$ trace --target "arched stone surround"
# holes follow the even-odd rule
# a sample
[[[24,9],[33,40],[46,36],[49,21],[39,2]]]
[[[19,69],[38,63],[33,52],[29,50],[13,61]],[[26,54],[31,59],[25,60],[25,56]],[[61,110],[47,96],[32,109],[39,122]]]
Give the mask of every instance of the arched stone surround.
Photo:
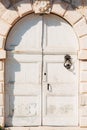
[[[68,3],[62,2],[62,0],[54,0],[52,4],[52,8],[51,13],[53,13],[60,16],[70,23],[74,30],[77,36],[79,43],[78,59],[80,60],[80,71],[79,88],[79,98],[80,96],[79,103],[79,117],[80,121],[79,122],[79,126],[83,127],[87,127],[87,19],[80,9],[76,8],[77,9],[73,9],[73,7]],[[5,42],[6,44],[6,39],[10,30],[19,19],[20,21],[20,19],[28,14],[33,13],[32,2],[31,4],[30,0],[22,0],[22,1],[15,4],[11,7],[7,9],[4,10],[0,18],[0,125],[3,126],[4,126],[4,92],[4,62],[6,58],[6,51],[4,50]],[[85,14],[85,11],[84,12]]]

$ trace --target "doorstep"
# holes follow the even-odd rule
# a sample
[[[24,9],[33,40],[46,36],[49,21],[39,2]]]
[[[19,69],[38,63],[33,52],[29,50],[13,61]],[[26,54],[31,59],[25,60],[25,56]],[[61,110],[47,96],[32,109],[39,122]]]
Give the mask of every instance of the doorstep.
[[[87,130],[87,128],[73,127],[46,127],[42,126],[44,127],[8,127],[4,129],[6,130]]]

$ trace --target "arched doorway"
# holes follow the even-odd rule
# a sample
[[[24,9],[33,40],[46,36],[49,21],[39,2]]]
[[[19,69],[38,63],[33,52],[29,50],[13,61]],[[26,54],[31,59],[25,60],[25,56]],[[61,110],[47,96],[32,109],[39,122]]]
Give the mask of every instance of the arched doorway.
[[[32,14],[23,18],[17,23],[15,25],[11,30],[8,36],[6,45],[7,55],[6,63],[5,68],[5,82],[6,94],[5,98],[6,110],[6,126],[37,126],[41,125],[62,126],[78,126],[78,62],[77,58],[78,42],[77,38],[72,28],[66,21],[61,18],[57,16],[52,14],[48,15],[36,15]],[[64,68],[65,57],[67,54],[70,56],[72,65],[70,69]]]

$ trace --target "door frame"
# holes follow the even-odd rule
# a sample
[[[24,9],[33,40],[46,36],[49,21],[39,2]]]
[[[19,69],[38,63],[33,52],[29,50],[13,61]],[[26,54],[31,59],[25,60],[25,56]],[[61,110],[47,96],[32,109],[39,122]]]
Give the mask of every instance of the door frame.
[[[71,55],[73,61],[73,55],[76,55],[77,58],[77,46],[75,50],[75,44],[78,45],[78,42],[73,30],[69,24],[65,21],[59,17],[55,16],[57,15],[50,14],[50,18],[48,15],[41,16],[32,14],[27,16],[17,24],[15,26],[11,31],[8,38],[6,47],[7,53],[7,62],[6,66],[8,66],[5,70],[9,70],[10,72],[8,64],[9,62],[11,65],[10,61],[11,59],[12,58],[15,57],[14,63],[18,62],[21,63],[29,60],[28,59],[28,58],[24,60],[25,59],[21,56],[24,54],[24,56],[27,52],[27,54],[31,54],[36,55],[41,52],[40,57],[41,55],[42,59],[41,63],[43,64],[44,62],[44,56],[48,55],[53,57],[54,53],[57,57],[58,58],[52,61],[54,62],[58,62],[59,58],[60,56],[60,62],[58,63],[62,62],[62,65],[64,61],[64,57],[65,53],[69,53]],[[22,47],[21,40],[19,43],[18,40],[22,31],[22,36],[24,36],[24,39],[26,39],[28,38],[25,32],[27,31],[31,32],[30,27],[31,27],[31,23],[33,23],[32,26],[35,25],[33,29],[32,35],[33,36],[36,29],[36,32],[41,29],[42,29],[42,36],[40,36],[40,40],[41,39],[43,40],[37,41],[37,37],[36,40],[36,42],[32,40],[32,37],[30,39],[30,43],[28,46],[31,47],[29,51],[29,48],[27,51],[26,45],[27,47],[27,42],[25,42]],[[15,110],[17,114],[17,112],[15,109],[14,114],[12,117],[10,117],[12,112],[11,111],[9,116],[9,112],[6,112],[6,126],[10,126],[12,125],[11,123],[13,119],[13,125],[16,126],[23,126],[26,124],[27,127],[29,123],[25,123],[21,124],[21,119],[18,124],[16,120],[15,119]],[[64,43],[64,41],[61,36],[60,33],[60,32],[65,34],[66,36],[66,41],[65,40],[66,46],[63,44],[63,49],[60,55],[60,53],[59,49],[55,52],[52,49],[50,53],[48,53],[50,48],[50,39],[52,40],[51,46],[54,46],[55,50],[56,49],[55,45],[58,45],[58,47],[56,48],[62,48],[60,44],[61,41],[61,43],[63,42]],[[7,75],[5,79],[7,79],[6,82],[7,85],[6,86],[10,85],[9,84],[8,84],[9,80],[13,80],[9,82],[16,82],[16,85],[17,85],[17,80],[15,81],[15,79],[10,79],[8,80],[8,71],[6,71],[6,75]],[[8,89],[4,89],[6,90],[6,95],[9,99],[10,95],[10,87],[9,90]],[[42,125],[46,125],[43,122],[45,113],[42,116],[43,112],[43,109],[46,109],[44,108],[41,109],[42,113],[41,115],[42,117]],[[7,109],[4,110],[9,110],[13,111],[9,108],[8,109],[8,104],[11,102],[7,100],[4,102],[8,102],[6,106]],[[42,48],[41,50],[41,46],[39,45],[40,48],[35,48],[37,44],[38,47],[38,42],[41,42]],[[34,42],[34,50],[36,51],[33,53],[32,49],[33,49],[31,45],[32,42]],[[70,51],[67,49],[68,52],[65,51],[65,49],[64,47],[68,48],[69,45],[70,47]],[[76,95],[75,92],[72,94],[75,94],[76,102],[77,102],[77,99],[78,91]],[[56,119],[55,122],[51,125],[56,126],[57,126]],[[47,35],[49,40],[45,40],[47,39],[45,35],[48,31],[48,35]],[[53,30],[55,31],[50,30],[50,25],[55,29]],[[68,126],[69,118],[72,120],[69,116],[67,120],[67,126]],[[15,30],[18,29],[18,35],[16,35]],[[44,89],[43,80],[42,82],[42,90]],[[74,122],[73,120],[74,125],[78,124],[76,120]],[[41,96],[43,100],[43,93],[44,93],[43,91],[40,93],[42,94]],[[49,35],[51,31],[53,32],[52,35],[52,36],[49,36]],[[61,37],[61,39],[57,40],[58,35]],[[16,94],[15,92],[14,96],[13,101],[16,97]],[[21,45],[14,49],[14,45],[15,47],[20,44]],[[71,39],[72,39],[71,46],[69,44]],[[13,73],[17,71],[19,69],[12,71]],[[70,38],[68,38],[68,36],[70,33],[71,32]],[[42,78],[40,79],[43,79],[44,74],[40,74],[42,75]],[[72,118],[74,119],[76,118],[78,121],[77,116]],[[18,78],[19,79],[18,82],[21,83],[20,80],[22,79]],[[23,32],[22,30],[24,29],[24,31],[26,27],[26,31]],[[66,30],[65,32],[63,29],[67,30],[67,35],[66,34]],[[57,35],[53,35],[56,31]],[[54,44],[55,38],[56,40],[56,44]],[[62,66],[65,72],[66,69]],[[11,41],[10,43],[10,39],[15,39]],[[77,90],[77,83],[76,85],[76,92]],[[60,23],[61,23],[61,27],[59,28]],[[47,50],[49,47],[48,52],[44,50]],[[16,53],[19,56],[17,57],[16,57]],[[35,124],[33,123],[34,124],[29,124],[30,126]],[[31,36],[31,34],[29,32],[28,34]],[[71,122],[69,125],[73,124],[72,123],[72,121]],[[48,125],[52,123],[48,122]],[[37,52],[35,49],[39,49],[38,50]],[[44,104],[42,100],[42,105],[43,107],[43,103]],[[38,125],[37,123],[36,126],[41,124],[39,123]],[[22,27],[21,26],[25,25],[26,26]],[[72,100],[72,104],[74,100],[75,99]],[[74,104],[73,106],[73,110],[74,110]],[[77,108],[76,113],[77,113],[78,110]],[[50,119],[48,115],[48,120]],[[61,57],[61,54],[64,55]],[[32,56],[33,60],[35,59]],[[44,71],[44,68],[41,69]],[[14,85],[11,85],[12,86],[13,86],[17,87]],[[68,99],[69,101],[69,98],[67,94]],[[57,125],[60,126],[60,123]],[[40,24],[36,24],[37,22]],[[53,26],[53,22],[55,26]],[[53,38],[49,38],[53,36]],[[44,47],[44,43],[46,44]],[[18,67],[20,66],[16,67],[16,68],[20,68]],[[21,92],[22,91],[20,91],[19,96]],[[63,100],[63,104],[64,106],[64,102]],[[66,126],[65,122],[64,125],[65,126]],[[13,41],[13,44],[11,44],[12,42]],[[44,42],[49,41],[46,43]],[[71,104],[66,103],[69,105]],[[13,105],[16,106],[17,104]],[[37,36],[38,38],[39,40],[39,37]],[[21,48],[25,47],[24,48],[24,49]],[[25,55],[27,56],[29,56],[29,55]],[[20,57],[20,59],[17,58]],[[43,67],[45,66],[43,65],[42,65]],[[71,73],[70,71],[69,75]],[[78,79],[77,76],[76,79]],[[78,105],[75,106],[78,107]],[[12,109],[14,109],[13,106]],[[62,125],[64,124],[62,123],[61,123]],[[34,23],[33,21],[34,18]],[[36,61],[37,57],[35,60]],[[69,72],[68,70],[67,73]],[[63,97],[62,99],[64,100]],[[39,22],[37,21],[41,21]],[[28,26],[29,24],[29,28]],[[73,51],[72,49],[73,47]],[[42,50],[42,52],[40,51]],[[29,52],[30,50],[31,52]],[[10,55],[11,57],[10,59]],[[55,58],[51,58],[53,59]],[[75,60],[77,60],[76,58]],[[15,66],[13,67],[15,68]],[[11,93],[13,93],[12,91]],[[75,103],[77,104],[79,103]],[[73,112],[75,111],[71,111]],[[75,114],[77,115],[79,114]],[[22,23],[23,21],[23,24]],[[63,36],[64,38],[64,35]],[[62,41],[61,40],[62,38]],[[19,44],[16,44],[17,43]],[[31,61],[31,58],[30,59]],[[54,88],[53,89],[54,91]],[[72,105],[71,106],[72,108]],[[18,110],[18,107],[17,108]],[[15,122],[17,123],[14,123]]]
[[[78,55],[77,54],[77,46],[76,49],[71,50],[71,47],[74,48],[75,48],[75,44],[72,43],[75,43],[76,43],[76,47],[77,45],[77,40],[75,34],[74,36],[74,32],[69,24],[68,24],[59,17],[56,17],[58,16],[52,14],[52,15],[49,16],[51,17],[44,15],[46,16],[38,16],[36,17],[32,14],[27,16],[23,19],[23,24],[22,26],[28,22],[28,24],[31,25],[31,23],[34,18],[35,17],[35,21],[36,21],[36,18],[40,20],[42,21],[40,25],[42,25],[42,27],[40,26],[42,29],[42,37],[41,35],[42,41],[40,41],[42,46],[42,47],[41,51],[42,50],[41,54],[42,60],[42,64],[44,63],[44,59],[43,57],[49,54],[49,56],[52,55],[54,55],[54,52],[58,59],[59,59],[58,56],[59,56],[61,60],[61,54],[64,55],[65,53],[69,53],[74,55]],[[48,53],[49,51],[48,49],[48,52],[45,52],[45,49],[49,48],[50,50],[50,43],[51,41],[49,40],[48,40],[49,42],[45,43],[46,42],[45,40],[47,39],[45,35],[48,32],[47,29],[52,23],[53,26],[53,20],[55,25],[56,23],[57,27],[57,29],[55,26],[53,33],[57,32],[55,31],[57,30],[58,35],[62,38],[59,32],[60,29],[58,28],[60,24],[59,24],[60,22],[62,27],[61,29],[62,31],[62,28],[66,29],[68,31],[67,34],[69,34],[71,31],[71,35],[69,36],[73,36],[69,38],[67,36],[69,35],[67,35],[66,34],[67,39],[66,37],[67,40],[66,45],[67,47],[66,48],[70,45],[68,44],[67,43],[67,42],[70,43],[70,38],[76,39],[71,41],[74,41],[72,42],[71,43],[70,49],[71,51],[69,52],[68,50],[66,51],[63,49],[60,55],[59,49],[58,51],[57,49],[55,53],[52,49],[52,52]],[[9,37],[10,37],[12,32],[14,35],[11,36],[15,36],[13,37],[15,38],[11,37],[11,39],[17,39],[19,38],[14,34],[16,27],[18,30],[19,23],[21,23],[22,21],[17,24],[16,25],[13,29],[10,33]],[[45,123],[44,124],[43,121],[45,122],[45,119],[44,115],[47,116],[44,114],[43,116],[43,109],[46,109],[41,107],[41,117],[42,121],[41,120],[41,125],[45,125]],[[6,114],[6,126],[8,126],[12,125],[9,120],[13,120],[11,119],[13,118],[9,119],[10,117],[9,114]],[[9,45],[9,38],[8,39],[6,49],[8,54],[7,57],[9,57],[9,59],[11,58],[8,56],[10,56],[8,52],[11,52],[12,47],[11,49]],[[12,49],[14,50],[13,52],[14,56],[16,53],[20,55],[22,54],[22,48],[21,50],[20,48],[16,50]],[[41,86],[42,90],[41,94],[42,100],[43,98],[43,94],[44,92],[42,91],[44,87],[43,82],[42,82]],[[20,126],[21,122],[21,121],[20,119],[19,124],[13,123],[15,127],[16,126]],[[23,50],[24,55],[25,53],[30,53],[30,52],[28,52],[27,48]],[[55,43],[57,44],[58,43],[58,47],[62,48],[61,47],[60,44],[59,44],[62,41],[59,39],[60,42]],[[33,53],[31,50],[31,55],[32,54],[36,55],[40,52],[38,50],[38,53],[35,53],[36,51]],[[20,30],[21,25],[20,25],[18,33],[20,34],[22,30],[22,29]],[[79,123],[74,123],[77,122],[76,119],[75,121],[73,121],[75,126]],[[61,61],[63,65],[64,56],[62,56],[62,61]],[[18,119],[14,120],[15,116],[13,116],[14,123]],[[48,125],[51,124],[50,121],[52,122],[51,119],[49,122],[48,120]],[[54,123],[51,125],[56,126],[57,124],[57,123]],[[56,37],[54,35],[53,39],[55,38],[57,40],[57,34]],[[70,117],[67,120],[67,125],[68,127],[68,122]],[[77,103],[77,97],[75,94],[76,101]],[[28,18],[32,18],[30,19],[32,20],[28,19],[27,21],[25,20]],[[64,32],[65,35],[66,33],[66,30],[65,33],[64,31],[62,32],[61,33],[62,34]],[[45,47],[44,48],[44,43],[47,44],[47,47],[45,44]],[[41,74],[42,76],[41,81],[43,78],[43,74]],[[7,93],[6,91],[6,95],[11,96]],[[42,71],[40,72],[43,72],[44,68],[42,68]],[[30,24],[29,24],[28,20],[30,20]],[[42,101],[42,107],[43,105],[43,99]],[[52,21],[50,24],[50,20],[52,20]],[[69,125],[70,125],[73,123],[71,122]],[[65,122],[64,125],[64,126],[66,126]],[[50,30],[48,34],[50,34]],[[26,34],[25,32],[22,34]],[[62,39],[63,43],[64,43],[63,39]],[[15,41],[13,40],[13,44]],[[56,50],[56,47],[53,45],[55,48]],[[19,51],[19,53],[17,52],[15,51]],[[17,61],[19,60],[21,59],[17,59]],[[6,100],[8,103],[8,104],[10,103]],[[7,108],[8,108],[7,104],[6,107]],[[76,118],[78,121],[77,117],[76,115]],[[47,117],[49,120],[50,118]],[[30,29],[30,28],[28,29],[29,31]],[[50,29],[49,27],[48,31]],[[44,65],[42,65],[43,67],[44,67]],[[23,126],[25,124],[24,122]],[[49,38],[50,40],[50,35]],[[20,42],[19,43],[22,45]],[[26,45],[28,44],[23,44]],[[77,110],[76,111],[78,114]],[[60,125],[60,123],[58,124],[59,125]],[[63,126],[63,123],[61,123],[62,124]],[[28,126],[28,124],[26,125],[27,126]],[[31,127],[31,124],[29,124],[30,125]],[[28,28],[28,26],[26,27]],[[25,38],[27,38],[26,36]],[[32,43],[31,41],[30,43]],[[26,47],[25,45],[24,47]],[[9,61],[10,63],[10,59]],[[77,88],[77,84],[76,87]],[[77,91],[77,89],[75,90]],[[76,106],[78,106],[77,104]],[[9,117],[7,117],[8,115]],[[57,24],[58,23],[58,26]],[[33,33],[32,34],[33,36]],[[20,38],[20,35],[19,36]],[[52,44],[53,42],[51,43]],[[14,79],[13,80],[14,82]],[[10,89],[9,90],[10,92]],[[64,102],[63,103],[64,105]],[[74,120],[74,117],[73,118]],[[56,122],[56,119],[55,120]]]

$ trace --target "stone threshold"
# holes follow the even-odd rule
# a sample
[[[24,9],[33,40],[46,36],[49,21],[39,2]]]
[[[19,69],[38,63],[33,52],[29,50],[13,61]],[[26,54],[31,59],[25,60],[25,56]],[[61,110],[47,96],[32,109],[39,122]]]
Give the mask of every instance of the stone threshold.
[[[39,127],[8,127],[4,129],[7,130],[87,130],[87,126],[86,128],[74,127],[49,127],[41,126]]]

